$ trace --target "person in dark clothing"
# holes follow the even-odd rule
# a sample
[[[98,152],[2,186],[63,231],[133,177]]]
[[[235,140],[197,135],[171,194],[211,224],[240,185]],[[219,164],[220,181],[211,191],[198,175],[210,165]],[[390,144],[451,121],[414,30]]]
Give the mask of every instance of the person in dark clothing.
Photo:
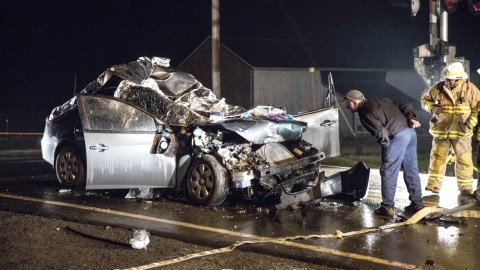
[[[353,113],[358,112],[361,123],[370,134],[376,138],[381,147],[381,159],[382,163],[380,168],[382,197],[382,201],[381,206],[374,211],[375,214],[392,217],[395,215],[395,208],[394,199],[396,191],[398,176],[400,169],[403,169],[404,179],[411,203],[404,210],[408,212],[414,213],[423,208],[424,205],[421,188],[421,181],[419,175],[417,159],[417,137],[414,129],[422,125],[414,118],[416,117],[411,105],[402,103],[396,103],[386,97],[367,100],[361,92],[357,90],[350,90],[343,97],[346,103],[347,108]]]

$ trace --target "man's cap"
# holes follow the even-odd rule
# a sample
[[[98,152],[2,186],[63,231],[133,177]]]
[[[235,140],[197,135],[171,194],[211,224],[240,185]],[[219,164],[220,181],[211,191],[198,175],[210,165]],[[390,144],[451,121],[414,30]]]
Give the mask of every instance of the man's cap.
[[[364,100],[365,98],[363,94],[358,90],[352,89],[354,90],[349,90],[343,97],[344,100],[347,101],[360,100]]]
[[[468,79],[468,76],[465,71],[463,64],[460,62],[453,62],[449,64],[443,69],[442,74],[443,75],[445,79],[455,80],[464,79],[464,80]]]

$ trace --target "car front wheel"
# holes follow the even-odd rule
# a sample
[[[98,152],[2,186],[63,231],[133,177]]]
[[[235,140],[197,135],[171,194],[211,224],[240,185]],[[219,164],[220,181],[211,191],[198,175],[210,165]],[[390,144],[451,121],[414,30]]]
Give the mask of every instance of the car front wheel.
[[[66,187],[77,188],[85,188],[85,168],[84,163],[78,151],[70,147],[63,147],[58,153],[55,163],[55,169],[57,178],[61,184]]]
[[[226,169],[211,155],[204,154],[199,158],[194,161],[187,174],[186,185],[185,184],[187,195],[194,204],[205,206],[214,206],[222,204],[224,202],[229,190],[228,188],[227,175]]]

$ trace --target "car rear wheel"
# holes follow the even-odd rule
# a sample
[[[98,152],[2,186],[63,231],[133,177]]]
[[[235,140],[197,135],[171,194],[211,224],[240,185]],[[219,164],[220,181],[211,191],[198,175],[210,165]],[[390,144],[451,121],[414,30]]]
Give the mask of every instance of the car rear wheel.
[[[85,168],[84,163],[78,151],[73,148],[69,147],[63,147],[58,153],[56,158],[55,165],[56,174],[57,178],[61,184],[67,187],[76,188],[85,188]]]
[[[226,170],[213,156],[204,154],[199,158],[194,161],[187,174],[186,183],[186,191],[191,201],[195,204],[205,206],[214,206],[222,204],[228,194],[229,188],[228,190],[227,174]]]

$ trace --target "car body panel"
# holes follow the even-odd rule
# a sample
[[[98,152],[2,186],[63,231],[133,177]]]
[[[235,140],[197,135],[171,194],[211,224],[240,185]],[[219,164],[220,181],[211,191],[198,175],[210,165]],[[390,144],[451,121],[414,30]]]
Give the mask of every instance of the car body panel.
[[[250,142],[256,144],[263,144],[271,142],[282,142],[299,139],[306,129],[306,123],[297,121],[279,120],[274,122],[261,119],[249,120],[236,119],[236,121],[224,121],[219,123],[227,129],[235,132]]]
[[[176,166],[175,157],[168,157],[162,154],[151,153],[152,144],[156,138],[155,134],[133,134],[107,133],[84,131],[85,136],[87,163],[87,174],[86,189],[123,189],[147,187],[156,188],[175,187],[175,170]]]
[[[55,155],[59,146],[67,144],[75,147],[83,154],[85,153],[83,145],[84,145],[83,136],[77,106],[73,106],[56,117],[52,117],[52,115],[56,110],[54,109],[51,115],[47,118],[43,136],[41,140],[42,158],[53,166],[55,162]]]
[[[139,109],[121,101],[106,97],[82,95],[77,95],[78,105],[85,141],[87,169],[86,189],[115,189],[149,187],[175,187],[176,156],[165,153],[157,153],[155,149],[159,137],[155,118]],[[173,143],[168,147],[176,147]]]
[[[308,123],[308,127],[303,134],[303,138],[310,143],[320,151],[325,153],[325,158],[331,157],[340,156],[339,124],[338,109],[337,105],[316,110],[305,112],[294,116],[295,120],[306,122]]]

